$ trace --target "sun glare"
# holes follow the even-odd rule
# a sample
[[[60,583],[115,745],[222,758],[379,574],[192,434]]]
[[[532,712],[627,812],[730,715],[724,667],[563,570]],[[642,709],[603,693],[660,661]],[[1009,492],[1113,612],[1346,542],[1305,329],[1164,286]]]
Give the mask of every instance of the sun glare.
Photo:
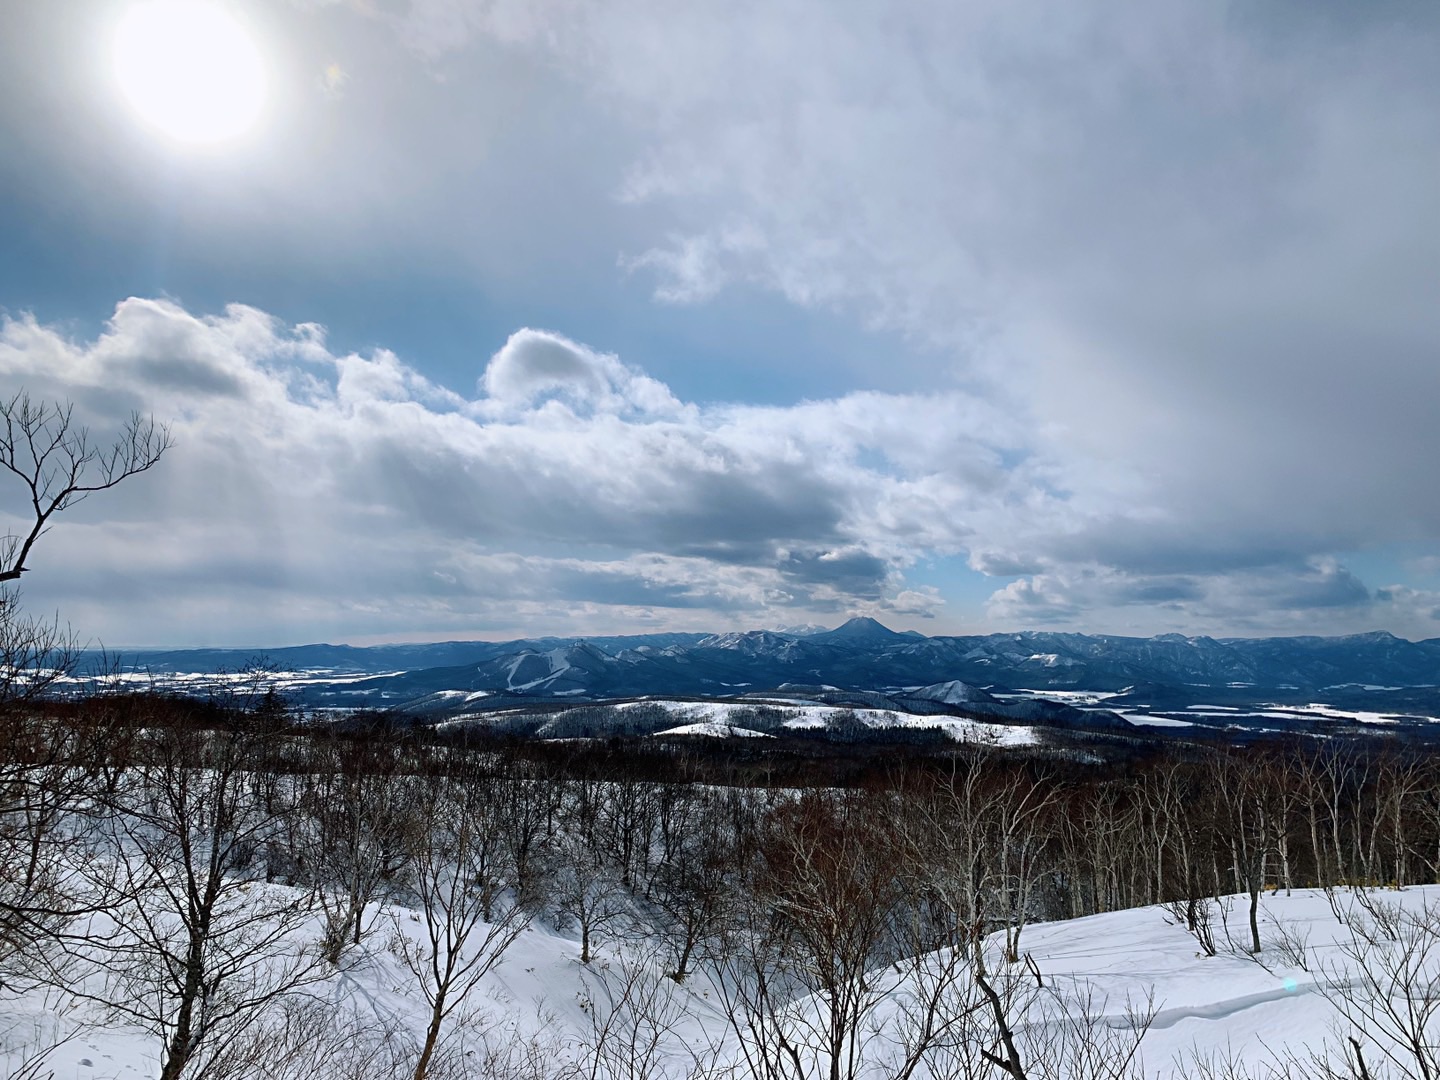
[[[220,143],[244,134],[258,122],[266,100],[266,74],[263,60],[245,28],[223,8],[200,0],[152,0],[132,7],[119,23],[114,45],[115,69],[124,97],[142,120],[149,126],[178,141],[195,145]]]

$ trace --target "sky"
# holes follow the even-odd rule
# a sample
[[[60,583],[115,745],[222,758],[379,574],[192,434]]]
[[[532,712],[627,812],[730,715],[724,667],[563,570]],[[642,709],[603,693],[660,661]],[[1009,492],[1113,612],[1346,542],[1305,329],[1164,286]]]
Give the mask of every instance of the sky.
[[[108,645],[281,645],[833,625],[854,614],[929,634],[1044,629],[1131,634],[1339,634],[1383,629],[1415,640],[1440,634],[1440,7],[1418,2],[1127,0],[767,0],[187,0],[10,0],[0,13],[0,390],[69,402],[101,442],[134,410],[168,424],[175,444],[155,469],[58,516],[29,563],[23,602]],[[0,483],[5,528],[24,527],[23,490]]]

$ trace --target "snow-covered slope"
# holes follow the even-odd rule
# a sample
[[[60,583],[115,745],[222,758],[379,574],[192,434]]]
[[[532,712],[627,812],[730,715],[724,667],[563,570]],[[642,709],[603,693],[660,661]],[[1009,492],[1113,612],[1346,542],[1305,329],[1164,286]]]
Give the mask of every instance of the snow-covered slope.
[[[992,937],[988,951],[991,982],[1007,991],[1020,1051],[1074,1036],[1088,1012],[1091,1037],[1125,1041],[1136,1012],[1150,1016],[1139,1050],[1144,1075],[1165,1078],[1199,1074],[1178,1064],[1196,1058],[1224,1058],[1258,1067],[1290,1055],[1329,1054],[1337,1063],[1350,1036],[1358,1040],[1374,1076],[1383,1076],[1384,1024],[1345,1018],[1345,997],[1363,1002],[1366,989],[1347,922],[1364,927],[1375,921],[1355,894],[1299,891],[1263,897],[1260,922],[1266,949],[1254,959],[1239,944],[1246,938],[1244,897],[1223,901],[1214,929],[1218,955],[1204,956],[1195,939],[1161,908],[1146,908],[1024,928],[1020,943],[1025,963],[1006,966]],[[641,986],[659,1027],[656,1075],[683,1075],[696,1057],[714,1066],[735,1062],[736,1048],[714,987],[700,971],[680,986],[664,977],[661,955],[641,942],[623,946],[607,937],[590,965],[580,965],[576,939],[537,924],[524,932],[474,994],[461,1050],[473,1064],[506,1046],[535,1050],[554,1076],[566,1062],[595,1057],[596,1033],[606,1020],[616,1021],[620,988]],[[14,1076],[25,1054],[59,1041],[38,1073],[40,1077],[135,1078],[155,1075],[157,1046],[142,1032],[107,1019],[102,1010],[54,991],[6,992],[0,1000],[0,1073]],[[399,935],[418,941],[420,922],[402,908],[378,913],[384,927],[311,994],[342,1003],[365,1033],[388,1030],[397,1044],[419,1033],[425,1010],[387,940]],[[1412,913],[1398,922],[1400,941],[1366,945],[1371,975],[1398,968],[1414,972],[1410,1004],[1425,1004],[1417,995],[1433,995],[1440,943],[1435,937],[1440,886],[1371,893],[1371,900]],[[873,1015],[878,1047],[902,1031],[907,998],[898,991],[878,1002]],[[1410,930],[1427,924],[1431,932],[1407,958],[1402,947]],[[621,1017],[611,1035],[620,1039],[634,1020]],[[967,978],[953,991],[963,999],[975,989]],[[86,985],[87,973],[76,971],[74,986]],[[328,1076],[323,1066],[311,1073],[312,1080]],[[614,1075],[601,1061],[597,1076]]]
[[[764,714],[774,718],[774,731],[826,731],[845,736],[847,726],[874,731],[895,730],[938,731],[958,741],[1000,747],[1031,746],[1039,740],[1036,728],[1017,724],[992,723],[945,715],[915,715],[894,710],[837,707],[818,702],[772,701],[749,704],[671,700],[652,700],[618,705],[616,709],[623,712],[643,708],[661,708],[687,723],[655,732],[657,736],[700,734],[718,737],[764,734],[753,729],[759,714],[755,704],[763,705]]]
[[[908,698],[953,705],[980,703],[994,703],[997,699],[983,690],[958,680],[950,680],[942,683],[933,684],[909,691],[904,695]]]

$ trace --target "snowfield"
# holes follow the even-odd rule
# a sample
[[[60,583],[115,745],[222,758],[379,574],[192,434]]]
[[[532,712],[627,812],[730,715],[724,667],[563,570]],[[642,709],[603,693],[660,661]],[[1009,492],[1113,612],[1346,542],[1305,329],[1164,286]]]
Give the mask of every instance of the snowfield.
[[[796,730],[819,730],[851,718],[865,727],[874,730],[894,729],[939,730],[956,741],[999,747],[1019,747],[1035,745],[1038,740],[1037,729],[1031,726],[991,723],[944,715],[917,715],[889,710],[840,707],[817,703],[801,704],[794,701],[731,703],[650,699],[613,706],[619,711],[641,707],[661,707],[688,723],[657,733],[661,735],[691,734],[716,736],[765,734],[731,723],[732,716],[752,714],[758,704],[784,714],[780,727]]]
[[[672,736],[695,735],[719,738],[736,737],[749,737],[774,738],[770,734],[713,720],[709,720],[679,726],[658,732],[658,736]]]
[[[1119,715],[1133,725],[1159,727],[1194,727],[1194,722],[1167,715],[1128,711],[1119,713]]]
[[[1397,967],[1408,928],[1429,927],[1406,961],[1415,975],[1406,1007],[1436,1007],[1432,981],[1440,958],[1440,885],[1394,891],[1266,894],[1261,903],[1262,955],[1245,953],[1245,898],[1222,900],[1215,921],[1216,956],[1208,956],[1168,911],[1152,907],[1025,927],[1019,943],[1024,962],[1005,965],[993,935],[985,947],[991,981],[1009,1001],[1018,1046],[1050,1048],[1050,1065],[1030,1076],[1099,1076],[1076,1062],[1069,1073],[1058,1041],[1083,1027],[1117,1054],[1131,1041],[1135,1012],[1150,1016],[1136,1057],[1143,1077],[1196,1076],[1196,1059],[1262,1065],[1292,1056],[1326,1053],[1338,1067],[1347,1038],[1357,1038],[1373,1077],[1404,1074],[1386,1072],[1383,1024],[1344,1018],[1342,989],[1363,996],[1365,973]],[[717,1075],[729,1065],[748,1077],[736,1032],[727,1021],[720,984],[700,970],[680,985],[667,978],[659,949],[605,938],[589,965],[581,965],[577,939],[548,925],[531,924],[478,987],[444,1045],[454,1076],[648,1075],[686,1077],[699,1062]],[[427,1014],[394,947],[401,937],[419,943],[423,920],[416,913],[393,907],[368,912],[378,929],[304,995],[342,1005],[350,1020],[341,1046],[329,1046],[299,1074],[310,1077],[383,1075],[375,1061],[417,1039]],[[8,984],[0,1003],[0,1068],[4,1075],[121,1080],[157,1075],[158,1047],[150,1036],[108,1018],[103,1008],[57,989],[17,991]],[[889,1076],[877,1063],[906,1031],[907,979],[922,968],[896,965],[896,972],[876,973],[869,1053],[875,1061],[856,1075]],[[1351,926],[1374,927],[1398,927],[1399,944],[1378,933],[1362,968],[1358,967]],[[273,1031],[258,1033],[275,1070],[245,1075],[293,1075],[280,1065],[285,1038]],[[978,1000],[968,976],[953,988],[955,1007]],[[72,990],[96,990],[94,971],[72,970]],[[309,949],[320,928],[316,922],[294,936],[293,951]],[[373,1072],[342,1070],[349,1054],[371,1055]],[[23,1073],[26,1057],[53,1046],[35,1073]],[[797,1028],[810,1012],[802,1000],[791,1007]],[[539,1072],[520,1069],[526,1056]],[[975,1076],[1002,1075],[988,1066]],[[648,1071],[626,1072],[640,1062]]]

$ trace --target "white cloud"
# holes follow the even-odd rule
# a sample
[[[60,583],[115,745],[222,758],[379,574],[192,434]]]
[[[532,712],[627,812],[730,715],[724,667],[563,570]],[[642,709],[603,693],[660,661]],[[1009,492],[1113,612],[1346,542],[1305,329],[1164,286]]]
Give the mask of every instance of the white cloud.
[[[643,413],[676,413],[681,405],[663,384],[623,365],[615,355],[600,353],[554,332],[525,328],[513,333],[488,364],[480,382],[491,400],[487,403],[502,410],[518,407],[532,407],[538,398],[552,393],[572,406],[611,412],[633,410]]]
[[[520,330],[494,355],[481,381],[486,393],[470,401],[432,383],[386,349],[364,355],[331,353],[320,327],[290,326],[239,304],[215,316],[195,316],[171,301],[125,300],[96,341],[73,341],[27,317],[0,326],[0,375],[40,396],[70,399],[98,433],[136,407],[172,424],[176,444],[159,469],[73,511],[43,544],[30,592],[113,640],[264,640],[479,627],[572,603],[620,626],[641,610],[689,624],[761,622],[774,607],[830,615],[860,610],[929,616],[941,605],[938,594],[905,585],[903,569],[922,552],[962,550],[970,518],[1012,489],[1014,473],[1002,468],[1004,425],[968,432],[961,422],[976,406],[959,395],[860,394],[785,407],[683,405],[661,384],[610,356],[546,331]]]
[[[1438,605],[1403,585],[1373,592],[1334,558],[1294,553],[1286,534],[1197,536],[1155,509],[1129,507],[1121,474],[1042,453],[1021,421],[959,391],[912,394],[859,393],[787,406],[682,404],[663,385],[606,354],[547,331],[519,330],[491,359],[474,400],[432,383],[392,352],[332,353],[319,326],[287,326],[259,310],[234,304],[217,316],[196,316],[171,301],[129,299],[95,341],[74,341],[28,317],[0,323],[0,377],[37,395],[75,401],[78,417],[100,434],[136,408],[171,423],[176,445],[159,468],[71,511],[41,546],[28,587],[34,601],[113,641],[277,641],[321,637],[595,630],[629,626],[741,626],[863,613],[905,621],[957,618],[939,588],[906,580],[918,561],[954,555],[993,575],[1025,575],[994,594],[987,611],[993,625],[1067,624],[1118,629],[1343,627],[1384,620],[1423,633]],[[12,488],[0,510],[21,513]]]
[[[1007,415],[1024,434],[967,445],[1001,452],[999,464],[974,461],[966,492],[996,476],[1004,497],[951,501],[955,488],[907,477],[867,505],[887,534],[912,536],[920,547],[967,546],[973,567],[1038,578],[997,598],[995,611],[1078,617],[1106,599],[1073,586],[1092,572],[1142,594],[1156,573],[1258,588],[1251,607],[1306,609],[1306,592],[1266,591],[1267,574],[1301,581],[1318,560],[1385,545],[1440,546],[1440,493],[1419,463],[1440,456],[1432,403],[1440,396],[1437,246],[1440,84],[1430,76],[1440,25],[1432,8],[1282,6],[1144,0],[1108,5],[904,2],[879,8],[798,0],[779,4],[583,2],[512,8],[462,0],[415,0],[395,10],[436,55],[459,56],[484,39],[560,64],[590,99],[609,103],[633,156],[619,198],[667,215],[662,231],[635,236],[624,266],[653,276],[660,299],[700,303],[738,282],[897,329],[933,351],[895,361],[913,367],[944,356],[943,385],[958,377],[992,408],[970,408],[986,427]],[[1195,605],[1157,609],[1157,618],[1201,618]],[[1205,619],[1250,617],[1217,601]]]
[[[672,235],[666,247],[654,247],[636,256],[621,256],[620,265],[629,271],[644,270],[654,271],[659,280],[655,288],[655,297],[664,302],[690,304],[711,299],[734,280],[754,277],[746,272],[747,264],[763,253],[766,241],[760,230],[746,223],[738,223],[710,232],[694,235]],[[626,200],[642,201],[647,192],[632,183],[625,193]]]

